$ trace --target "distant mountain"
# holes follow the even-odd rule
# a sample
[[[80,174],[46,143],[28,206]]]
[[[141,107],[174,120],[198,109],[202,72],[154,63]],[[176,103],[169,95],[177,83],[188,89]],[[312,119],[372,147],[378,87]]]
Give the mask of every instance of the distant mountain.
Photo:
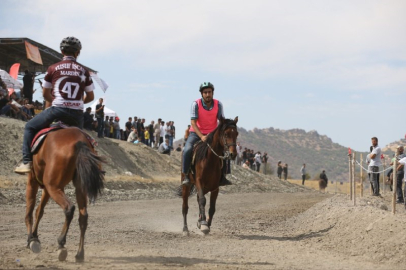
[[[291,178],[297,179],[301,178],[300,170],[303,163],[306,163],[307,171],[310,175],[312,179],[320,174],[324,168],[330,181],[348,181],[348,149],[345,147],[333,142],[330,138],[324,135],[319,135],[317,131],[313,131],[307,132],[301,129],[282,130],[273,128],[263,129],[259,129],[255,128],[249,131],[239,127],[239,133],[238,140],[243,148],[247,147],[254,150],[254,152],[261,151],[261,153],[267,152],[269,156],[269,162],[275,171],[278,160],[288,164],[289,171],[288,172]]]
[[[405,146],[406,148],[406,139],[399,139],[401,140],[390,143],[381,149],[385,152],[392,152],[392,153],[396,151],[396,148],[400,145]]]

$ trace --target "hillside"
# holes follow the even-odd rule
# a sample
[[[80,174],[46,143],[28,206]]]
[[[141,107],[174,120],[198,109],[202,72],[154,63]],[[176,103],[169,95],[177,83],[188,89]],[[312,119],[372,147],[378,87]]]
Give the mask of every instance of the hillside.
[[[400,139],[400,140],[390,143],[381,149],[385,152],[392,152],[392,153],[396,151],[396,148],[400,145],[406,146],[406,139]]]
[[[347,148],[335,143],[327,136],[318,134],[317,131],[313,131],[307,132],[301,129],[282,130],[273,128],[263,129],[256,129],[247,131],[243,128],[239,127],[239,135],[238,140],[243,148],[246,147],[255,151],[267,152],[269,156],[269,162],[275,172],[277,161],[279,160],[289,165],[289,169],[288,173],[291,178],[301,178],[300,169],[303,163],[306,163],[308,173],[313,178],[319,175],[324,168],[330,180],[335,181],[347,181],[348,175],[348,165]]]

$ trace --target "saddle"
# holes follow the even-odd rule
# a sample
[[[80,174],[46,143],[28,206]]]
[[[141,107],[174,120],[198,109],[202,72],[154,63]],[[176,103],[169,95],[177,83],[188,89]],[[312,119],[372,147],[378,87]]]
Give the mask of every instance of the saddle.
[[[69,126],[59,121],[53,124],[51,124],[49,128],[46,128],[39,131],[35,136],[31,144],[31,153],[34,154],[38,151],[44,140],[49,133],[60,129],[71,128],[75,128],[81,131],[86,137],[89,142],[92,145],[93,149],[96,145],[97,147],[97,142],[95,139],[85,132],[77,127],[71,126]]]

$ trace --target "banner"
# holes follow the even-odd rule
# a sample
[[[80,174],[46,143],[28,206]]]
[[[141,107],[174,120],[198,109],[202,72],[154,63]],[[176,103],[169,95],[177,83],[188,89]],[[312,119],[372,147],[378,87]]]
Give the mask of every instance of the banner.
[[[27,55],[27,58],[38,64],[43,65],[42,59],[39,51],[38,47],[37,47],[26,41],[25,42],[26,51]]]
[[[15,79],[16,80],[17,80],[20,64],[21,63],[16,63],[11,66],[9,74],[11,78]],[[8,86],[9,94],[10,96],[14,91],[14,86]]]
[[[109,86],[105,81],[100,78],[99,78],[97,74],[93,72],[90,72],[91,77],[96,81],[103,91],[103,92],[107,92],[106,91]]]

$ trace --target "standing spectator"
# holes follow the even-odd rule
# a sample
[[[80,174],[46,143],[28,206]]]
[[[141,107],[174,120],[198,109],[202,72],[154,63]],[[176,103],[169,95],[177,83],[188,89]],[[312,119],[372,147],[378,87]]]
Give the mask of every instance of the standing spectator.
[[[288,164],[285,164],[283,167],[284,180],[287,180],[288,174]]]
[[[32,104],[33,96],[34,77],[34,74],[32,74],[27,70],[25,70],[25,74],[23,77],[23,85],[24,83],[23,90],[23,96],[28,99],[30,104]]]
[[[98,137],[101,138],[103,138],[104,122],[104,111],[103,98],[100,98],[99,100],[99,104],[97,104],[95,110],[95,114],[97,121],[98,125],[97,126]]]
[[[255,155],[254,160],[255,158],[256,170],[258,172],[259,172],[262,161],[261,153],[258,151]]]
[[[282,177],[282,173],[283,169],[281,161],[278,161],[277,166],[277,175],[280,180]]]
[[[249,160],[251,169],[255,170],[253,169],[255,169],[254,166],[256,165],[255,162],[255,157],[254,150],[250,150],[249,156]]]
[[[119,117],[115,117],[113,126],[114,132],[114,138],[119,140],[121,139],[120,128],[119,119],[120,121]]]
[[[403,154],[403,158],[402,158],[399,160],[397,170],[400,171],[404,171],[402,172],[406,173],[406,170],[404,169],[406,162],[406,158]],[[406,197],[406,185],[405,183],[404,192],[404,197]],[[406,175],[403,175],[403,178],[406,179]],[[405,206],[406,208],[406,205]]]
[[[397,197],[397,203],[404,203],[404,197],[402,191],[402,185],[404,173],[404,166],[399,166],[399,169],[397,170],[396,179],[396,185],[397,191],[396,189]],[[397,149],[397,156],[398,160],[403,159],[401,158],[405,157],[404,151],[404,147],[402,146],[398,146]],[[390,165],[393,165],[396,158],[395,156],[391,161]],[[392,178],[395,179],[395,177]]]
[[[161,129],[160,130],[161,124],[161,118],[159,118],[157,122],[154,126],[154,130],[155,142],[154,148],[156,148],[157,149],[160,143],[160,139]]]
[[[370,178],[373,188],[373,196],[380,196],[379,180],[379,176],[378,171],[379,173],[379,167],[381,164],[381,150],[379,146],[378,145],[378,138],[376,137],[372,137],[374,138],[371,138],[373,149],[369,156],[371,160],[369,166],[369,170],[371,171]]]
[[[154,121],[152,120],[150,124],[150,126],[149,124],[147,128],[149,135],[150,145],[152,148],[153,143],[155,145],[154,127]]]
[[[263,169],[265,176],[267,173],[267,163],[268,157],[267,152],[264,152],[264,154],[262,158],[262,162],[264,165],[263,164]]]
[[[142,134],[141,136],[142,128],[141,123],[141,119],[140,117],[137,121],[137,132],[139,140],[140,142],[141,140]]]
[[[165,141],[164,142],[160,144],[158,151],[158,152],[162,154],[166,154],[170,155],[170,152],[171,150],[169,146],[169,139],[165,138]]]
[[[242,161],[244,165],[247,160],[248,159],[247,154],[247,148],[244,148],[244,151],[242,153]]]
[[[303,164],[302,168],[301,169],[302,181],[302,185],[304,185],[306,178],[306,164]]]
[[[323,180],[324,180],[325,184],[326,188],[328,184],[328,179],[326,174],[324,169],[320,175],[320,179]]]
[[[138,132],[138,120],[137,116],[133,116],[135,117],[132,119],[134,119],[132,123],[132,127],[134,127]]]
[[[109,116],[107,116],[105,117],[104,126],[104,136],[108,138],[110,138],[110,125]]]
[[[132,130],[131,127],[132,129],[132,119],[133,118],[129,117],[127,122],[125,124],[124,141],[125,139],[126,141],[129,135]]]
[[[145,135],[145,125],[144,127],[145,120],[143,117],[141,120],[140,126],[141,134],[139,135],[141,138],[141,142],[145,144],[146,144]]]
[[[93,121],[93,116],[89,113],[91,113],[91,107],[88,107],[83,115],[84,127],[84,129],[89,130],[91,130],[91,126]]]
[[[113,119],[114,121],[113,117],[110,117],[109,121],[110,129],[110,138],[115,138],[114,129],[114,123]]]
[[[170,121],[170,126],[169,124],[170,129],[169,136],[169,146],[171,149],[171,150],[175,149],[173,147],[173,141],[175,137],[175,130],[174,121]]]
[[[148,147],[150,144],[150,137],[148,129],[145,129],[144,133],[145,143]]]
[[[241,159],[242,151],[241,151],[242,149],[240,145],[240,142],[237,142],[236,151],[237,149],[237,156],[235,162],[235,164],[240,165],[241,163]]]
[[[160,138],[159,142],[160,144],[163,143],[165,135],[165,121],[161,121],[160,132]]]

